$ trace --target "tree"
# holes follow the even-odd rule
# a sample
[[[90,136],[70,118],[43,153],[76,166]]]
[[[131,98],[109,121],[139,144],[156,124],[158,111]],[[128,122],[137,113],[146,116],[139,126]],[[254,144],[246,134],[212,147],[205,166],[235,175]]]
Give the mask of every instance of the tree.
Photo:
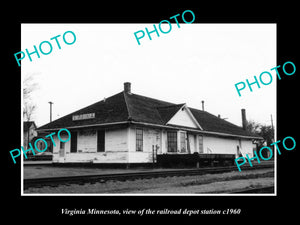
[[[258,135],[262,137],[263,137],[266,142],[267,145],[270,146],[270,144],[274,142],[274,130],[271,125],[263,125],[252,120],[251,120],[247,122],[247,125],[246,130],[250,132]],[[262,147],[262,142],[261,145]]]
[[[249,121],[247,121],[247,123],[246,130],[250,132],[251,133],[258,134],[260,129],[261,124],[254,122],[256,121],[251,120]]]
[[[29,103],[24,103],[23,110],[23,114],[24,120],[29,121],[31,121],[32,117],[32,115],[34,112],[36,108],[36,106]]]
[[[36,89],[37,85],[37,83],[34,83],[33,80],[33,74],[27,76],[26,77],[23,82],[23,119],[26,121],[30,121],[32,118],[32,116],[36,108],[35,104],[33,103],[32,102],[31,97],[31,93]]]
[[[271,126],[262,125],[260,128],[260,132],[259,135],[263,137],[266,141],[268,146],[274,142],[274,128],[273,130]]]

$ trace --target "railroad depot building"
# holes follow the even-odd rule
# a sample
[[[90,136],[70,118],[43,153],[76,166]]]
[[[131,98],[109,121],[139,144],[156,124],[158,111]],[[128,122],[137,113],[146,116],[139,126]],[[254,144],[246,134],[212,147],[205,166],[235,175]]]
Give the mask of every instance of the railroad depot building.
[[[71,137],[70,141],[64,143],[59,141],[57,135],[53,135],[56,146],[53,146],[53,163],[89,163],[112,164],[120,164],[153,163],[158,155],[191,155],[197,152],[199,155],[218,154],[229,154],[237,156],[247,154],[252,157],[254,148],[254,141],[262,138],[248,132],[240,127],[202,110],[191,108],[184,104],[176,104],[155,99],[131,93],[131,83],[125,82],[123,91],[96,103],[81,109],[38,128],[39,131],[52,133],[66,127],[71,132]],[[64,137],[61,132],[61,139],[66,139],[69,137]]]

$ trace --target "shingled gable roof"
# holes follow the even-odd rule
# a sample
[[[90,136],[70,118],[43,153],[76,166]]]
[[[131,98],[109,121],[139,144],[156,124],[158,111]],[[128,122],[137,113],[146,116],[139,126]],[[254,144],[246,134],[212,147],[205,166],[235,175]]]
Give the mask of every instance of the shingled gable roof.
[[[166,126],[166,124],[184,104],[176,104],[155,99],[123,91],[117,94],[79,110],[58,119],[41,127],[37,130],[51,130],[65,128],[73,128],[80,127],[97,126],[105,124],[126,123],[132,122]],[[217,117],[207,112],[188,107],[188,108],[203,130],[203,132],[210,132],[222,134],[227,134],[235,136],[252,137],[260,137],[244,130],[240,127]],[[95,113],[95,118],[82,120],[73,121],[71,116],[76,115],[87,114],[89,113]]]
[[[123,92],[117,94],[98,102],[69,114],[51,122],[38,128],[38,130],[44,130],[55,129],[68,128],[77,127],[90,126],[98,124],[115,123],[129,120],[128,119],[128,113],[126,104]],[[95,113],[95,118],[82,120],[72,120],[73,115],[89,114],[87,113]]]
[[[243,128],[229,122],[205,111],[200,110],[192,108],[189,108],[192,113],[197,121],[201,124],[202,129],[205,131],[218,133],[222,133],[235,135],[248,136],[260,138],[261,137],[257,135],[244,130],[243,129]]]
[[[176,113],[177,112],[186,104],[175,104],[173,105],[164,106],[156,107],[156,108],[160,115],[164,123],[166,124]]]

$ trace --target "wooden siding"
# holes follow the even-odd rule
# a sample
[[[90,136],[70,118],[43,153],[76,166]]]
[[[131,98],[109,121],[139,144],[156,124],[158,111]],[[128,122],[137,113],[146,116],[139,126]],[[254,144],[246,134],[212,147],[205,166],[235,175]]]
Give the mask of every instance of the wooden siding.
[[[70,153],[70,141],[65,143],[65,153],[64,157],[60,157],[59,150],[59,140],[55,135],[54,139],[56,144],[53,151],[53,162],[70,163],[84,162],[89,163],[128,163],[128,137],[127,133],[128,129],[110,130],[105,130],[105,152],[97,152],[97,134],[96,130],[90,130],[83,132],[78,133],[78,150],[82,148],[82,152]]]
[[[204,136],[203,145],[204,143],[204,153],[210,153],[231,154],[237,154],[237,147],[238,145],[240,150],[243,155],[250,153],[249,154],[253,155],[253,151],[252,150],[253,146],[252,144],[252,140],[244,140],[244,139],[239,142],[239,139],[233,139],[216,137],[212,137]],[[213,152],[209,152],[210,149]]]
[[[125,129],[107,130],[105,132],[105,151],[108,152],[119,152],[128,151],[128,133],[127,135],[128,130],[127,128],[123,128]]]
[[[241,152],[243,155],[244,157],[247,153],[249,157],[253,157],[253,152],[254,144],[253,146],[252,141],[246,140],[241,140]]]
[[[131,127],[133,128],[128,128],[129,148],[129,155],[128,162],[131,163],[139,163],[137,162],[144,163],[153,162],[152,150],[153,146],[158,146],[159,150],[161,147],[161,132],[160,130],[142,127]],[[142,128],[143,130],[143,151],[136,151],[136,128]]]
[[[87,130],[82,130],[78,132],[77,139],[77,152],[79,153],[83,152],[90,153],[97,152],[97,131],[95,130],[89,129]]]
[[[64,152],[60,151],[60,142],[56,136],[53,137],[56,144],[53,149],[53,162],[67,162],[74,163],[78,162],[99,163],[153,163],[153,147],[158,146],[157,154],[163,154],[167,153],[167,134],[166,130],[143,127],[138,127],[143,129],[143,152],[136,151],[136,127],[132,127],[128,128],[111,130],[105,130],[105,152],[97,152],[97,130],[90,129],[85,131],[78,132],[78,149],[83,152],[70,153],[71,141],[65,143]],[[234,139],[209,136],[203,135],[203,145],[204,153],[225,154],[237,154],[237,147],[239,144],[242,154],[251,154],[253,153],[251,140],[244,140]],[[199,152],[199,145],[198,134],[187,133],[189,143],[190,153]],[[63,136],[62,136],[63,141],[68,138]],[[170,153],[171,154],[178,154],[178,152]],[[187,154],[188,152],[180,154]]]
[[[228,139],[216,137],[212,137],[204,136],[203,142],[204,152],[205,153],[210,153],[229,154],[236,154],[237,150],[238,140],[236,139]]]

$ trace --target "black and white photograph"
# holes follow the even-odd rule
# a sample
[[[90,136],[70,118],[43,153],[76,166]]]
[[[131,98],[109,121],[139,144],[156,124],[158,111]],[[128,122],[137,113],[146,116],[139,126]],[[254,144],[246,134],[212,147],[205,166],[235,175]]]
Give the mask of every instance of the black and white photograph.
[[[276,114],[276,79],[272,80],[267,74],[259,76],[263,71],[276,72],[269,69],[276,67],[276,24],[187,24],[181,20],[180,25],[165,22],[161,27],[146,24],[21,24],[22,48],[29,51],[22,61],[23,95],[23,141],[27,156],[23,158],[23,182],[24,194],[156,194],[160,195],[219,194],[275,194],[276,154],[265,149],[259,153],[260,148],[274,142]],[[150,36],[139,39],[139,45],[134,33],[140,30]],[[45,40],[34,53],[32,38],[36,40]],[[261,155],[262,159],[256,159],[254,152]],[[239,82],[246,87],[234,86]],[[167,35],[160,31],[171,30]],[[52,54],[44,55],[38,51]]]
[[[2,220],[13,222],[17,219],[24,223],[112,223],[116,220],[126,223],[138,219],[139,223],[150,222],[161,223],[164,218],[169,223],[213,223],[217,220],[226,223],[251,221],[259,223],[271,223],[280,219],[292,220],[297,214],[298,208],[295,204],[298,194],[297,183],[298,161],[297,143],[297,69],[296,44],[297,32],[295,6],[291,2],[274,3],[270,5],[243,2],[235,3],[200,2],[193,6],[186,4],[156,4],[152,2],[137,2],[133,4],[88,2],[68,2],[52,3],[35,5],[27,1],[5,10],[3,37],[4,68],[2,90],[3,155],[1,165],[3,195],[7,196],[3,201]]]

